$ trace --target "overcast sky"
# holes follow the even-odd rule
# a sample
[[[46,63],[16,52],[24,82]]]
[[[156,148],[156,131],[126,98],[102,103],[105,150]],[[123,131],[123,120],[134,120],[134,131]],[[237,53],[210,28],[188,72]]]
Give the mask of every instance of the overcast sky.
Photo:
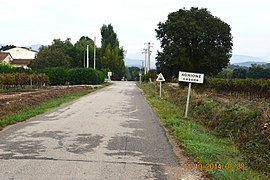
[[[1,19],[0,32],[0,44],[11,44],[19,46],[25,46],[35,44],[41,44],[46,45],[51,44],[52,40],[58,38],[63,39],[70,38],[74,44],[82,35],[88,36],[91,38],[97,37],[97,45],[100,46],[101,35],[100,34],[100,29],[103,24],[112,24],[121,44],[127,52],[127,56],[132,56],[132,54],[141,53],[144,47],[144,43],[149,42],[154,43],[153,51],[155,55],[158,48],[159,50],[159,41],[156,41],[155,32],[158,22],[165,22],[169,13],[176,11],[182,8],[199,7],[207,8],[211,14],[220,18],[231,26],[233,38],[233,53],[258,57],[270,57],[270,25],[269,21],[270,15],[270,1],[266,0],[196,0],[104,0],[4,0],[0,0],[1,7],[0,14]]]

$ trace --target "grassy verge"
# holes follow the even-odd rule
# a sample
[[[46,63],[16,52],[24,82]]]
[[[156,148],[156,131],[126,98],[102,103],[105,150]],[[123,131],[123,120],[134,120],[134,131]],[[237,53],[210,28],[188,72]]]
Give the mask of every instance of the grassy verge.
[[[163,125],[167,128],[170,133],[171,137],[177,141],[178,145],[184,149],[185,153],[194,159],[195,165],[200,170],[207,175],[207,177],[214,179],[270,179],[266,176],[252,171],[242,156],[237,147],[230,138],[225,138],[217,137],[201,124],[195,120],[183,118],[184,107],[178,106],[170,102],[165,99],[159,98],[159,92],[149,84],[137,84],[143,90],[146,98],[160,118]]]
[[[23,109],[18,112],[11,114],[7,116],[2,119],[0,119],[0,130],[9,125],[14,124],[17,122],[19,122],[24,121],[28,119],[51,109],[59,106],[64,103],[69,102],[87,94],[95,91],[101,88],[106,86],[108,84],[106,84],[99,88],[83,90],[77,92],[73,92],[66,95],[62,97],[54,99],[48,100],[50,101],[45,102],[33,107],[27,107]]]

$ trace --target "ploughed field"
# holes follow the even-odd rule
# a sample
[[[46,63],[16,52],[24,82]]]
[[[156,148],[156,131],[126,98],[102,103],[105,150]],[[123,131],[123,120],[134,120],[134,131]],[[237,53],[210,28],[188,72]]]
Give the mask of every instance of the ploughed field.
[[[49,100],[65,96],[66,95],[73,92],[77,92],[83,90],[93,89],[98,87],[100,85],[76,85],[72,86],[52,86],[40,89],[34,89],[26,90],[19,92],[0,92],[0,120],[8,115],[19,111],[23,109],[23,108],[32,107],[36,105],[40,104]]]

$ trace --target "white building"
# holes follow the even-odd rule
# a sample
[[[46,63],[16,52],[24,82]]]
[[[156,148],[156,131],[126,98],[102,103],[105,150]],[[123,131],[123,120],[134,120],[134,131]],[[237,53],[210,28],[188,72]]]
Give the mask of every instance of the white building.
[[[17,47],[4,51],[0,52],[3,53],[10,53],[11,57],[12,57],[12,61],[9,62],[14,65],[14,66],[28,68],[29,63],[33,60],[34,60],[38,52],[27,48],[21,47]]]

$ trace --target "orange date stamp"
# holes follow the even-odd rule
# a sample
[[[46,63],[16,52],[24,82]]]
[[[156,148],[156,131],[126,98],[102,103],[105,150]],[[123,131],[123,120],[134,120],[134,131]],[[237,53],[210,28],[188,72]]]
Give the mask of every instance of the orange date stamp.
[[[225,164],[213,163],[204,164],[198,163],[184,163],[183,166],[184,170],[194,169],[202,171],[208,171],[217,170],[215,171],[222,170],[230,171],[237,170],[245,170],[245,164],[243,163],[229,163]]]
[[[224,164],[216,163],[208,163],[204,164],[200,163],[184,163],[183,165],[183,169],[186,170],[195,170],[193,169],[200,171],[202,176],[206,178],[208,175],[208,173],[213,172],[232,171],[244,171],[245,169],[245,164],[240,162],[238,163],[228,163]]]

